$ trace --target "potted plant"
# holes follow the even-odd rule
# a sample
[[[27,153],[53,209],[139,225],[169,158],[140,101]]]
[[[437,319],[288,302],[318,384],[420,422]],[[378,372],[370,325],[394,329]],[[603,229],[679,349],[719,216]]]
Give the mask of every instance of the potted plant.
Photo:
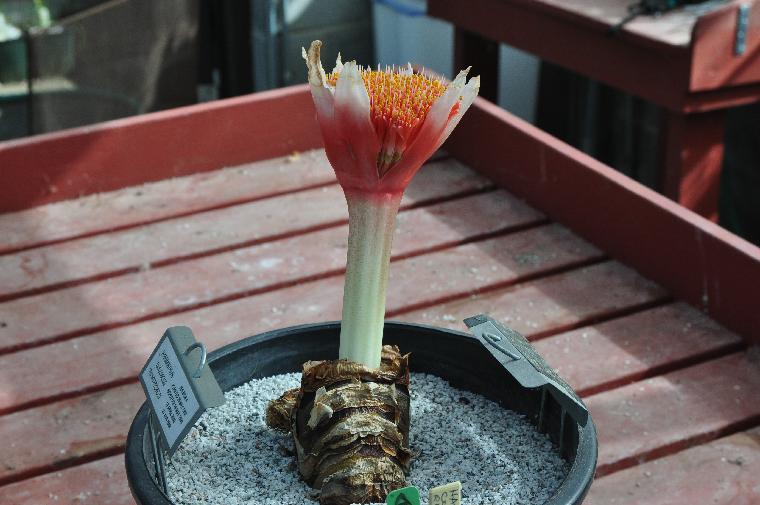
[[[308,69],[308,77],[328,157],[344,192],[349,212],[349,236],[338,359],[305,363],[301,388],[290,391],[271,404],[266,417],[270,426],[293,434],[301,477],[319,492],[321,503],[333,505],[384,501],[390,491],[404,486],[412,454],[408,446],[409,424],[409,355],[402,355],[397,347],[382,345],[390,252],[398,208],[406,186],[425,161],[441,146],[478,94],[479,77],[466,81],[468,70],[461,71],[450,85],[407,68],[363,69],[354,62],[342,63],[339,56],[332,73],[326,74],[320,60],[321,41],[314,41],[304,56]],[[349,415],[332,416],[337,407]],[[355,437],[356,432],[375,434]]]
[[[292,433],[300,476],[315,490],[321,505],[384,502],[388,493],[405,485],[406,475],[414,455],[409,446],[410,405],[409,392],[410,353],[414,356],[414,369],[433,373],[459,386],[482,394],[526,416],[548,433],[572,465],[567,477],[550,504],[580,503],[592,479],[596,460],[596,441],[592,423],[570,413],[581,401],[575,396],[563,403],[561,391],[570,387],[546,369],[523,338],[503,328],[503,335],[513,335],[513,344],[499,344],[492,333],[478,338],[462,333],[414,325],[384,322],[385,296],[391,246],[396,215],[403,192],[417,170],[449,135],[478,94],[478,77],[467,82],[465,69],[448,85],[435,78],[413,72],[412,68],[361,69],[355,62],[341,63],[340,56],[332,73],[325,73],[320,61],[320,42],[314,41],[305,56],[312,95],[327,154],[346,197],[349,213],[348,252],[341,322],[290,328],[261,335],[226,347],[211,356],[210,364],[225,391],[252,378],[302,369],[301,387],[286,392],[267,407],[266,418],[269,427]],[[155,465],[146,449],[146,415],[144,407],[134,421],[127,444],[127,470],[133,492],[139,503],[170,503],[157,487],[150,468]],[[473,324],[494,324],[478,318]],[[537,376],[551,377],[548,381],[535,380]]]

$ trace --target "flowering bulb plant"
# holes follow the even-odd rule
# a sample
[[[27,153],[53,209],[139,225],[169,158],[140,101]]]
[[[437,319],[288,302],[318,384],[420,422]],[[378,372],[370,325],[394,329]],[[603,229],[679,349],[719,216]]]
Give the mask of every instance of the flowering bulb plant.
[[[478,94],[479,77],[466,81],[468,70],[463,70],[448,86],[437,79],[413,72],[412,68],[374,70],[361,68],[354,62],[342,63],[339,56],[335,67],[329,75],[325,73],[320,60],[321,41],[314,41],[304,56],[307,62],[309,82],[328,158],[344,191],[349,211],[349,235],[339,357],[376,369],[380,364],[387,278],[391,245],[397,212],[403,192],[418,169],[445,141]]]
[[[327,75],[320,63],[321,42],[315,40],[304,54],[308,69],[308,78],[328,158],[345,195],[349,212],[349,232],[346,273],[338,360],[304,363],[301,387],[287,392],[267,407],[267,423],[272,427],[293,434],[299,470],[304,480],[316,490],[322,505],[382,502],[390,491],[404,486],[412,455],[408,445],[410,415],[408,355],[401,355],[397,347],[382,346],[386,291],[392,238],[398,209],[404,190],[418,169],[443,143],[476,97],[479,85],[477,76],[466,83],[467,70],[463,71],[449,84],[407,68],[363,69],[354,62],[342,63],[339,56],[334,70]]]

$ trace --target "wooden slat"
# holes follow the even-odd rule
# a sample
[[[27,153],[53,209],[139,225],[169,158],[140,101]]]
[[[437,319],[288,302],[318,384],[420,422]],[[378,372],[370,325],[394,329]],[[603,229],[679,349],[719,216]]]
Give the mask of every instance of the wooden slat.
[[[757,8],[760,4],[757,0],[733,1],[733,5],[702,17],[698,21],[694,29],[693,64],[690,74],[690,90],[707,90],[734,87],[750,84],[757,84],[760,80],[760,73],[757,62],[757,55],[760,48],[760,13]],[[746,5],[748,12],[745,33],[745,49],[743,55],[735,55],[735,50],[739,5]]]
[[[723,328],[701,312],[682,302],[677,302],[614,320],[564,333],[535,342],[535,348],[579,394],[586,395],[675,369],[702,360],[739,350],[742,344],[739,336]]]
[[[278,195],[337,182],[323,150],[317,149],[247,164],[158,181],[36,207],[22,211],[0,214],[0,254],[120,229]],[[446,154],[439,150],[430,160],[437,161],[446,158]]]
[[[0,488],[0,503],[12,505],[68,504],[92,503],[114,505],[135,505],[127,483],[124,465],[124,456],[118,455],[61,471],[47,474]]]
[[[641,441],[650,447],[661,443],[659,451],[670,451],[676,449],[668,442],[680,432],[699,437],[714,437],[717,432],[727,429],[740,417],[743,423],[757,418],[760,406],[753,400],[756,389],[760,384],[760,370],[743,355],[736,355],[592,397],[588,400],[600,434],[600,473],[610,471],[610,452],[604,450],[605,444],[613,444],[618,449],[626,449],[629,458],[643,459]],[[0,488],[0,498],[10,503],[25,497],[40,499],[39,489],[50,493],[49,480],[58,475],[68,483],[70,487],[65,489],[76,493],[96,488],[104,497],[113,491],[123,492],[113,485],[124,477],[118,476],[116,480],[103,482],[102,476],[93,473],[92,469],[110,469],[110,478],[118,471],[110,465],[117,460],[120,466],[123,460],[117,456]],[[751,437],[751,452],[732,451],[734,458],[745,456],[741,464],[733,463],[738,467],[755,464],[755,454],[758,438],[756,434]],[[621,499],[625,497],[613,484],[607,494]],[[667,485],[669,473],[660,467],[661,474],[660,485]],[[638,433],[632,438],[631,426],[647,428],[646,434]],[[749,469],[741,476],[755,482],[756,474]],[[642,410],[631,404],[638,398],[639,403],[645,402],[650,406]],[[610,503],[594,498],[596,490],[592,486],[591,503]],[[612,410],[620,419],[612,420],[604,416]],[[714,444],[691,450],[710,451]],[[714,480],[707,479],[704,485],[714,488]],[[653,391],[653,382],[659,382],[658,391]],[[690,453],[682,453],[673,457],[689,457]],[[691,474],[684,472],[680,478],[685,479]],[[715,465],[715,455],[707,455]],[[605,478],[594,486],[604,485]],[[679,430],[672,430],[675,422]],[[81,476],[87,476],[87,485]],[[606,410],[599,410],[603,404]]]
[[[296,156],[289,156],[154,182],[41,206],[26,210],[0,215],[0,253],[11,251],[122,228],[271,196],[336,181],[335,176],[322,150],[311,150]]]
[[[617,319],[614,321],[538,341],[536,347],[552,365],[556,365],[575,389],[591,391],[630,380],[634,373],[641,376],[644,363],[653,374],[659,365],[669,360],[675,363],[685,363],[691,357],[704,354],[719,347],[737,341],[737,336],[719,328],[683,302]],[[4,455],[5,467],[0,464],[0,484],[34,473],[76,462],[75,457],[89,458],[102,452],[115,451],[123,446],[128,428],[134,414],[145,399],[138,383],[126,385],[66,400],[0,417],[0,439],[15,441],[15,446],[6,448]],[[626,328],[643,329],[642,334],[629,336]],[[46,432],[48,443],[40,445],[38,441]],[[598,345],[605,353],[591,353]],[[678,343],[672,343],[671,335],[678,335]]]
[[[659,173],[660,189],[664,195],[685,207],[714,222],[718,221],[721,172],[723,163],[726,111],[716,111],[712,113],[686,115],[663,112],[660,119],[660,128],[659,141],[662,146],[662,167]]]
[[[553,219],[563,223],[613,256],[664,286],[676,296],[705,310],[723,324],[751,341],[760,342],[760,314],[754,301],[760,299],[760,249],[531,126],[492,104],[478,99],[445,145],[447,151],[546,213]]]
[[[616,262],[608,262],[571,271],[526,284],[492,291],[410,312],[393,317],[405,321],[413,321],[437,326],[461,329],[461,320],[479,313],[487,313],[525,335],[535,339],[629,311],[634,307],[642,307],[663,301],[668,296],[663,289],[642,277],[632,270]],[[540,248],[532,253],[517,260],[529,263],[533,260],[532,254],[540,254]]]
[[[342,191],[338,185],[323,187],[177,218],[109,234],[103,234],[29,250],[0,257],[0,298],[7,298],[86,280],[100,278],[176,261],[178,258],[195,256],[341,223],[347,220],[347,210]],[[454,160],[435,162],[424,168],[412,182],[402,203],[406,207],[483,189],[491,184]]]
[[[296,324],[339,319],[343,287],[341,275],[212,306],[6,355],[0,357],[0,412],[133,379],[163,331],[169,326],[188,325],[211,349],[252,334]],[[556,225],[526,231],[394,262],[390,274],[387,310],[391,313],[426,304],[434,304],[449,298],[467,296],[480,290],[517,282],[540,273],[589,261],[599,257],[599,251]],[[579,270],[576,279],[568,278],[563,287],[570,291],[563,296],[576,296],[571,286],[577,282],[588,286],[595,278],[599,287],[610,290],[606,298],[608,308],[628,300],[632,303],[658,295],[660,291],[631,272],[602,266],[599,270]],[[605,311],[604,303],[586,298],[575,303],[575,309],[582,312],[592,305],[595,311]],[[607,283],[604,277],[620,271],[621,280]]]
[[[758,101],[757,77],[758,18],[755,0],[734,0],[720,5],[694,6],[669,12],[661,16],[641,16],[628,23],[612,37],[609,29],[622,19],[631,3],[627,0],[610,0],[603,2],[587,0],[476,0],[468,3],[468,9],[461,9],[457,2],[450,0],[430,0],[428,14],[441,18],[470,33],[516,47],[566,68],[639,96],[675,112],[690,113],[737,106]],[[750,10],[747,50],[741,57],[733,54],[736,29],[736,13],[740,3],[749,4]],[[622,68],[618,61],[626,61]]]
[[[593,484],[584,503],[588,505],[688,505],[697,503],[716,505],[747,505],[760,503],[760,429],[756,428],[689,449],[682,452],[597,479]]]
[[[658,16],[643,15],[635,18],[621,27],[621,32],[635,34],[643,38],[650,39],[653,45],[674,46],[690,46],[692,30],[699,16],[699,11],[692,9],[677,9]],[[543,7],[546,11],[561,15],[578,23],[591,23],[607,28],[617,25],[624,18],[630,13],[629,8],[631,4],[629,0],[608,0],[603,3],[593,0],[526,0],[538,8]]]
[[[756,103],[760,100],[760,85],[755,84],[736,87],[731,87],[718,89],[706,92],[693,93],[689,95],[683,107],[683,112],[686,114],[714,111]]]
[[[0,432],[4,441],[3,456],[0,462],[0,485],[32,475],[54,471],[60,468],[117,452],[123,448],[130,423],[140,405],[146,400],[139,384],[131,384],[0,417]]]
[[[0,320],[6,324],[0,331],[0,352],[26,347],[161,315],[185,311],[196,307],[257,293],[342,272],[345,266],[347,230],[346,225],[182,262],[159,268],[0,303]],[[441,248],[512,229],[538,224],[544,220],[542,215],[503,191],[494,191],[404,212],[399,215],[397,238],[392,254],[402,257]]]
[[[672,45],[626,30],[613,37],[609,36],[610,22],[564,10],[564,3],[532,0],[470,0],[464,10],[456,0],[431,0],[428,10],[430,15],[450,22],[463,29],[489,39],[505,43],[604,83],[627,91],[664,107],[680,110],[687,89],[690,55],[689,45]],[[618,5],[624,2],[615,0]]]
[[[757,398],[760,387],[760,358],[756,352],[735,354],[589,397],[586,402],[597,426],[599,441],[599,460],[596,474],[603,475],[710,440],[730,432],[760,424],[760,403]]]
[[[9,212],[99,192],[109,191],[133,185],[281,156],[322,146],[321,136],[316,122],[313,104],[307,84],[144,115],[28,138],[0,143],[0,212]]]

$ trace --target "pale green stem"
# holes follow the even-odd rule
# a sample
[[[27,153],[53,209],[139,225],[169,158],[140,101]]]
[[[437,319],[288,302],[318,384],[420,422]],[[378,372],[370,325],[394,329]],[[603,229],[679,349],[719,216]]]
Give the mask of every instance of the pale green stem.
[[[349,214],[349,233],[339,357],[362,364],[370,368],[380,367],[387,284],[391,247],[401,194],[385,195],[366,195],[346,192]]]

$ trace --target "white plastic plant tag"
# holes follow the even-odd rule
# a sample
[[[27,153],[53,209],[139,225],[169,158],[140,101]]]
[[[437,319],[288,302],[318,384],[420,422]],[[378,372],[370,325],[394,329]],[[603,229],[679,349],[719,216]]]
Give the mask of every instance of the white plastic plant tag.
[[[196,342],[191,330],[186,327],[172,327],[166,331],[140,373],[139,377],[153,415],[158,422],[163,447],[171,457],[186,434],[205,410],[224,403],[224,396],[209,367],[205,365],[205,348]]]
[[[429,505],[461,505],[461,491],[462,487],[460,481],[456,481],[451,483],[433,488],[429,492]]]

